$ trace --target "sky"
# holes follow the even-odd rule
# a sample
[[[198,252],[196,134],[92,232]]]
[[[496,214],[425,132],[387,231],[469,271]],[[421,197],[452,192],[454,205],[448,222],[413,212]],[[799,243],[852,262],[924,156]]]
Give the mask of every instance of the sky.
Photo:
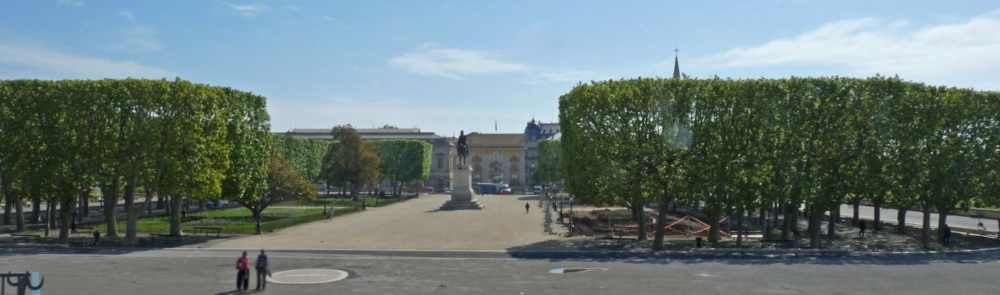
[[[747,0],[743,1],[517,1],[415,1],[177,0],[169,1],[5,0],[0,10],[0,79],[33,79],[176,78],[250,91],[267,97],[273,131],[280,132],[295,128],[326,128],[343,123],[363,128],[391,125],[452,136],[461,131],[522,133],[527,120],[558,121],[558,98],[582,82],[641,77],[670,77],[676,50],[682,72],[695,78],[778,78],[792,76],[837,76],[866,77],[879,74],[932,84],[1000,91],[1000,1]]]

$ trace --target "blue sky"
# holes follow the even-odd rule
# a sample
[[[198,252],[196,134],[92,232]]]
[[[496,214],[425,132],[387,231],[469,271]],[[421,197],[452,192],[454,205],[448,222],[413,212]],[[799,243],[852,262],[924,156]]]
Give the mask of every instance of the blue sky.
[[[691,76],[744,78],[833,75],[866,77],[878,73],[935,84],[1000,90],[1000,1],[817,1],[795,0],[745,1],[276,1],[180,1],[7,0],[0,11],[0,79],[181,78],[197,82],[234,87],[268,96],[273,131],[349,123],[361,128],[389,124],[453,135],[459,130],[492,132],[495,120],[501,132],[522,132],[526,120],[556,121],[558,97],[581,81],[670,75],[675,48],[679,48],[682,71]]]

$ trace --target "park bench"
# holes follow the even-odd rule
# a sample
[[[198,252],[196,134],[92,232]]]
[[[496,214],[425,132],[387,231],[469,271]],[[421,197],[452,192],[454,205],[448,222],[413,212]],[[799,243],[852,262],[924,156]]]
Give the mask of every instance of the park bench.
[[[200,232],[206,235],[210,233],[214,232],[217,238],[221,237],[222,228],[220,227],[204,226],[193,227],[193,233],[198,233]]]

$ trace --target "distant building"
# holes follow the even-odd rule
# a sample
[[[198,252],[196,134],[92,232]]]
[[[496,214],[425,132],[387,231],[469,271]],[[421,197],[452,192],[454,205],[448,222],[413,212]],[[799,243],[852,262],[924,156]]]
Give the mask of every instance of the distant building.
[[[423,132],[417,128],[359,128],[355,129],[363,140],[421,140],[429,143],[433,146],[432,151],[432,160],[430,174],[425,185],[433,187],[434,191],[441,192],[450,187],[450,170],[452,166],[454,155],[454,142],[448,138],[439,136],[431,132]],[[325,129],[293,129],[286,133],[297,138],[316,139],[333,139],[332,129],[327,128]]]
[[[470,149],[469,156],[469,164],[472,169],[472,177],[474,182],[487,182],[506,183],[516,190],[524,190],[526,179],[524,161],[524,135],[517,133],[474,133],[466,135]]]
[[[524,140],[523,148],[525,155],[525,172],[526,188],[530,188],[538,184],[534,182],[534,174],[537,168],[538,152],[538,146],[539,142],[557,137],[560,131],[559,123],[543,123],[533,119],[527,123],[523,136]]]

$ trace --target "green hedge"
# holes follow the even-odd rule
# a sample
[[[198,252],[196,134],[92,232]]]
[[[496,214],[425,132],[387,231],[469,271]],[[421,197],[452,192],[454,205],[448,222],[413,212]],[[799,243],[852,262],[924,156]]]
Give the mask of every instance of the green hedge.
[[[708,216],[779,206],[797,208],[804,203],[810,210],[808,215],[819,219],[825,211],[844,202],[863,199],[904,208],[928,206],[946,212],[973,200],[987,204],[1000,204],[1000,93],[925,85],[892,78],[876,77],[868,79],[828,78],[802,78],[742,80],[687,80],[641,79],[602,81],[579,85],[560,98],[562,175],[570,192],[593,204],[611,203],[639,206],[652,202],[667,203],[672,200],[705,201]]]

